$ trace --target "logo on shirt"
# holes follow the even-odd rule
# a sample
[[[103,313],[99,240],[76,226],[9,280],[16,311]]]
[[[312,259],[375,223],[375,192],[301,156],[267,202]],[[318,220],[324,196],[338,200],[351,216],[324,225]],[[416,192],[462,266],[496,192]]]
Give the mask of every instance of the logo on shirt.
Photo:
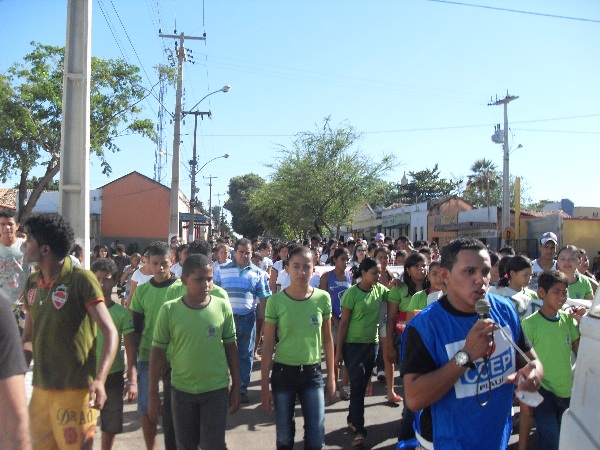
[[[571,348],[572,346],[572,339],[570,335],[567,335],[566,337],[566,341],[565,343],[568,348]]]
[[[318,316],[316,315],[312,315],[310,319],[312,327],[313,326],[318,326],[319,324]]]
[[[68,295],[67,291],[67,287],[63,284],[63,285],[58,286],[54,292],[52,294],[52,302],[56,309],[60,309],[63,307],[67,300]]]
[[[29,306],[32,306],[34,302],[37,292],[37,290],[35,289],[30,289],[27,294],[27,302]]]
[[[217,335],[217,331],[215,327],[211,325],[207,328],[207,338],[215,338]]]

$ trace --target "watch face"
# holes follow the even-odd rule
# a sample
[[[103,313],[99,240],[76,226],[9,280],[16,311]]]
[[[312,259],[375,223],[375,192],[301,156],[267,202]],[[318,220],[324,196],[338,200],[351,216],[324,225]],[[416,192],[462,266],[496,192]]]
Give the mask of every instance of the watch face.
[[[463,366],[467,365],[469,361],[469,357],[467,353],[462,351],[459,351],[455,356],[455,360],[458,365]]]

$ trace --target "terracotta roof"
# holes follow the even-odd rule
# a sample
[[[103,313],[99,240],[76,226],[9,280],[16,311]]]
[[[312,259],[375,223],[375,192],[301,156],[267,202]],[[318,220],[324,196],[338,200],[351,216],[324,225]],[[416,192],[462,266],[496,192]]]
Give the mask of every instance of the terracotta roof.
[[[571,216],[563,211],[561,210],[550,210],[546,211],[530,210],[521,210],[521,214],[539,218],[540,217],[545,217],[555,215],[559,215],[563,218],[571,218]]]
[[[16,202],[17,194],[18,190],[16,189],[0,188],[0,209],[7,209],[11,210],[16,211]]]

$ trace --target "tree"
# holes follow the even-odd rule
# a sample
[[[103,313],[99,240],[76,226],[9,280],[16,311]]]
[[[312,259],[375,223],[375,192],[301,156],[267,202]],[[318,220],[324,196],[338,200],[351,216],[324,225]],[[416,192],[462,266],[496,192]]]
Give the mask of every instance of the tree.
[[[351,149],[360,137],[351,126],[332,127],[328,116],[319,131],[298,133],[291,147],[279,146],[279,154],[274,163],[268,165],[274,172],[269,183],[251,197],[251,210],[262,220],[268,233],[285,237],[300,237],[316,233],[323,236],[325,231],[331,234],[338,234],[340,225],[349,224],[355,210],[368,196],[374,186],[378,183],[379,177],[384,175],[394,166],[394,158],[390,155],[384,155],[376,160],[370,158],[357,149]]]
[[[462,196],[476,208],[500,204],[501,190],[497,188],[502,185],[502,174],[497,170],[497,166],[492,161],[484,159],[479,159],[472,164],[471,169],[472,174],[468,175],[465,189]],[[492,192],[494,195],[492,198]]]
[[[52,180],[52,181],[48,183],[44,189],[44,190],[49,191],[58,191],[59,189],[59,181],[57,180]],[[40,182],[39,178],[35,176],[34,175],[31,179],[27,180],[27,189],[34,189]],[[14,187],[15,189],[19,189],[19,183],[17,183]]]
[[[437,163],[433,168],[414,172],[412,171],[407,174],[413,179],[401,189],[403,202],[409,204],[427,201],[436,200],[450,195],[457,194],[462,183],[462,179],[458,180],[448,180],[440,177],[440,173]]]
[[[260,219],[255,213],[250,210],[250,198],[254,192],[265,186],[266,181],[257,175],[252,173],[243,176],[231,178],[228,191],[229,199],[222,205],[232,213],[232,227],[235,232],[249,238],[253,238],[263,234],[264,228]]]
[[[60,150],[64,48],[33,43],[33,51],[24,57],[24,63],[16,63],[10,67],[6,75],[0,76],[0,162],[0,178],[4,181],[14,175],[19,175],[19,221],[23,222],[30,213],[42,192],[60,170]],[[91,65],[91,84],[90,151],[99,157],[103,174],[110,175],[111,168],[105,156],[106,149],[115,152],[120,150],[114,140],[125,134],[138,133],[155,140],[156,134],[151,120],[138,118],[142,108],[136,105],[145,97],[144,89],[140,84],[139,69],[120,59],[107,61],[92,56]],[[39,178],[26,204],[26,192],[31,171],[37,166],[43,166],[46,172]]]

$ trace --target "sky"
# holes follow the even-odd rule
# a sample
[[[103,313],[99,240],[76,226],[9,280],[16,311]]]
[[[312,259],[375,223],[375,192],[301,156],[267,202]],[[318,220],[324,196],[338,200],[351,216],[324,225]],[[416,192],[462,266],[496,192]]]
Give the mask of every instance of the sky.
[[[174,40],[159,38],[159,28],[166,34],[206,35],[206,41],[186,40],[185,47],[192,50],[195,63],[184,65],[184,110],[224,85],[231,85],[231,92],[209,95],[198,108],[212,111],[213,117],[200,122],[198,137],[198,167],[227,152],[231,156],[209,162],[198,177],[212,177],[212,205],[225,202],[230,178],[255,172],[267,180],[272,170],[266,166],[277,158],[280,146],[289,147],[298,132],[317,131],[327,116],[334,126],[350,126],[362,135],[356,146],[366,157],[377,161],[383,154],[394,154],[398,164],[384,179],[398,183],[404,172],[427,170],[438,164],[444,178],[466,178],[474,161],[485,157],[502,169],[502,146],[490,141],[496,124],[503,123],[503,107],[488,104],[509,94],[520,97],[508,104],[510,173],[521,178],[531,201],[569,199],[577,206],[600,206],[594,187],[600,136],[600,58],[600,2],[592,0],[528,1],[472,0],[465,2],[417,0],[334,1],[150,0],[93,0],[92,55],[103,58],[122,58],[142,68],[143,85],[149,88],[159,81],[154,66],[168,64],[167,51],[174,48]],[[0,28],[5,36],[0,53],[0,73],[29,53],[31,41],[62,46],[65,42],[67,0],[0,0]],[[95,189],[135,170],[153,178],[156,147],[149,139],[132,136],[117,139],[121,152],[107,156],[113,170],[111,177],[102,176],[99,159],[91,157],[90,186]],[[181,190],[189,196],[190,183],[188,161],[192,158],[193,118],[188,115],[182,128],[181,161]],[[170,186],[173,127],[168,119],[163,127],[168,161],[162,173],[163,183]],[[151,96],[142,104],[144,116],[156,121],[160,104]],[[175,108],[175,89],[170,87],[164,102],[167,120]],[[208,179],[199,178],[199,200],[208,205]]]

